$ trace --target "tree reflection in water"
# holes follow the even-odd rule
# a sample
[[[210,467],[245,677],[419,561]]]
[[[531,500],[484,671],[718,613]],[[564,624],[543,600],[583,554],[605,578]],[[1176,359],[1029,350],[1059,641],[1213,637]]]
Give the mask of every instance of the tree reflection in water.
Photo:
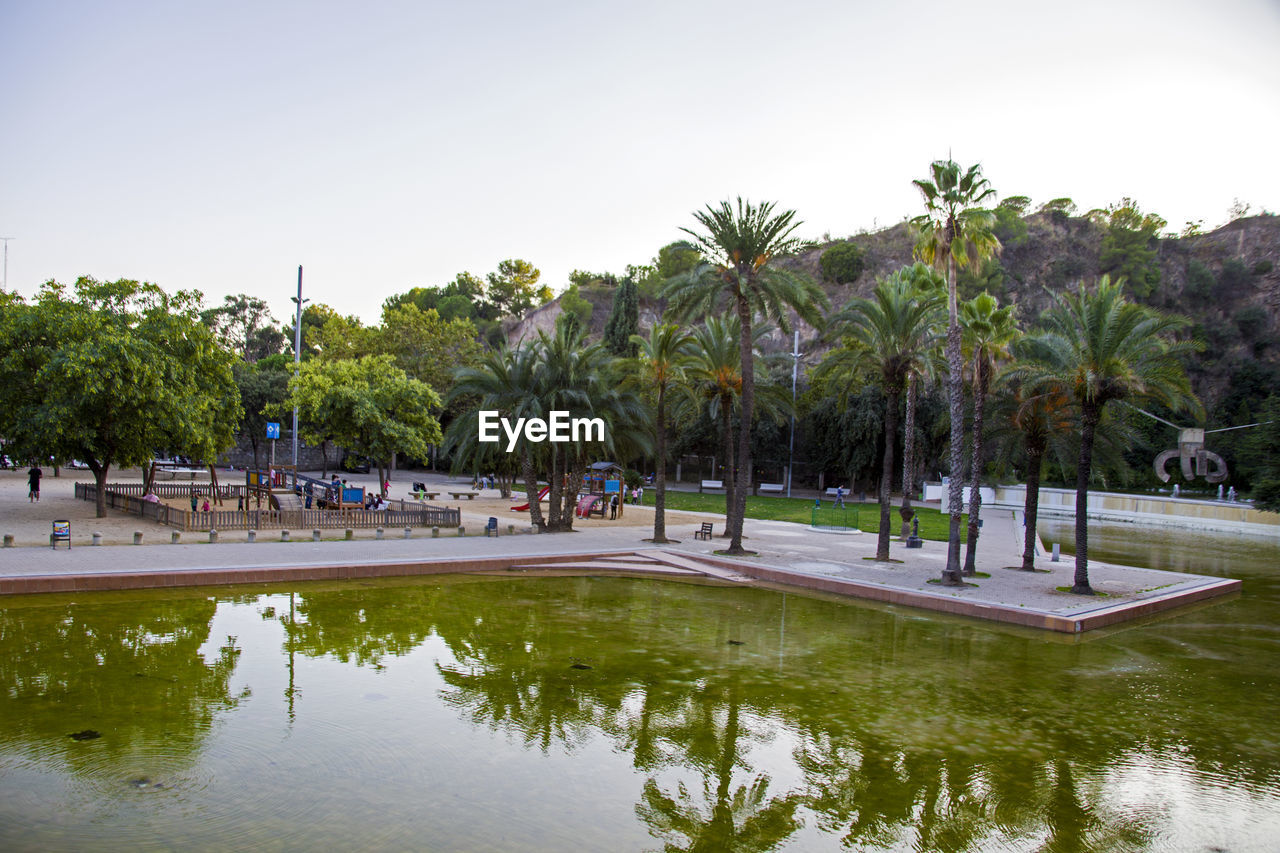
[[[1159,747],[1164,736],[1126,681],[1100,676],[1124,661],[1126,650],[1045,644],[1025,635],[1004,636],[965,624],[896,618],[879,612],[792,597],[785,637],[780,635],[782,597],[759,589],[730,591],[626,580],[564,579],[459,584],[437,589],[367,590],[305,596],[312,650],[377,667],[383,655],[405,652],[433,632],[447,644],[453,658],[436,663],[444,684],[442,699],[473,724],[513,734],[528,747],[572,753],[602,733],[645,775],[635,812],[668,850],[774,850],[811,823],[852,849],[982,850],[998,839],[1041,838],[1044,850],[1142,849],[1152,835],[1143,818],[1091,806],[1107,800],[1103,781],[1108,764],[1129,749]],[[1105,738],[1079,738],[1081,690],[1108,712],[1083,714],[1086,725],[1105,719]],[[795,744],[790,768],[777,768],[777,739]],[[1064,691],[1021,688],[1043,680],[1046,665]],[[788,790],[770,790],[783,769],[802,780]],[[926,648],[941,649],[942,661],[920,661]],[[1081,794],[1075,777],[1088,778],[1098,789]],[[1156,667],[1149,677],[1170,678]]]

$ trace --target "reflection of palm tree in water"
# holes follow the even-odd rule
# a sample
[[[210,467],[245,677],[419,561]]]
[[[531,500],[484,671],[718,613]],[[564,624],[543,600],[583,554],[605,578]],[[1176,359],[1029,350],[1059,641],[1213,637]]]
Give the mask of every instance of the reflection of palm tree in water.
[[[688,741],[687,764],[704,770],[702,797],[706,805],[697,803],[684,784],[679,783],[676,796],[664,794],[653,777],[646,781],[641,802],[636,807],[636,814],[649,825],[651,834],[666,841],[664,851],[765,851],[774,849],[793,834],[802,824],[794,815],[802,799],[796,792],[783,797],[768,798],[769,776],[757,775],[750,784],[733,785],[734,767],[746,765],[738,745],[743,734],[740,719],[740,704],[735,683],[730,682],[725,693],[725,720],[723,731],[718,731],[714,721],[715,705],[707,702],[701,703],[704,719],[685,730],[705,733],[710,736]]]

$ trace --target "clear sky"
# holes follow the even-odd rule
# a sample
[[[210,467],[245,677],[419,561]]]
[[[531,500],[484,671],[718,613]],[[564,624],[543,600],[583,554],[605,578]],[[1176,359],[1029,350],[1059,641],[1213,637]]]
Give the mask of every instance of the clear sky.
[[[1072,197],[1083,211],[1130,196],[1180,229],[1187,219],[1221,225],[1234,199],[1280,211],[1280,3],[1275,0],[1032,3],[975,2],[546,2],[89,2],[2,0],[0,15],[0,236],[9,238],[8,287],[30,296],[44,280],[136,278],[204,292],[207,305],[240,291],[266,298],[278,320],[291,317],[297,265],[305,265],[304,296],[374,323],[384,298],[416,286],[442,285],[463,269],[483,276],[505,258],[524,257],[559,291],[573,268],[621,272],[627,263],[644,263],[706,204],[739,195],[797,209],[805,237],[844,236],[922,212],[912,181],[949,152],[964,166],[977,161],[1001,196]]]

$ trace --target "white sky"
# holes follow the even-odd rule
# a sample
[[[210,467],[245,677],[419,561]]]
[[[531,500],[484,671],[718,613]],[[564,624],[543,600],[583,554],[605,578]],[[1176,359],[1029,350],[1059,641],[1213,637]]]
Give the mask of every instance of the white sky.
[[[1131,196],[1178,228],[1190,218],[1220,225],[1233,199],[1280,211],[1280,1],[1030,2],[611,2],[85,2],[2,0],[0,15],[0,236],[9,237],[8,286],[30,297],[43,280],[136,278],[205,292],[207,305],[239,291],[267,298],[277,319],[291,318],[297,266],[305,265],[304,296],[375,323],[385,297],[419,285],[443,285],[462,269],[483,275],[507,257],[527,258],[558,291],[573,268],[620,272],[627,263],[644,263],[706,204],[739,195],[797,210],[806,237],[841,236],[922,212],[912,181],[950,151],[964,166],[977,161],[1000,195],[1072,196],[1082,211]]]

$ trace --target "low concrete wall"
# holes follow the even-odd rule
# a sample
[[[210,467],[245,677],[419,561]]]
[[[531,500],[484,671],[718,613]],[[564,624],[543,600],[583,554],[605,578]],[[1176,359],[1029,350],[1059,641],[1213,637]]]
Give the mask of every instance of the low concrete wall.
[[[1207,501],[1159,496],[1134,495],[1103,492],[1089,492],[1087,517],[1105,520],[1280,537],[1280,514],[1261,511],[1244,502]],[[1075,489],[1040,488],[1038,515],[1043,518],[1075,517]],[[993,505],[1021,510],[1025,504],[1025,484],[995,486]]]

